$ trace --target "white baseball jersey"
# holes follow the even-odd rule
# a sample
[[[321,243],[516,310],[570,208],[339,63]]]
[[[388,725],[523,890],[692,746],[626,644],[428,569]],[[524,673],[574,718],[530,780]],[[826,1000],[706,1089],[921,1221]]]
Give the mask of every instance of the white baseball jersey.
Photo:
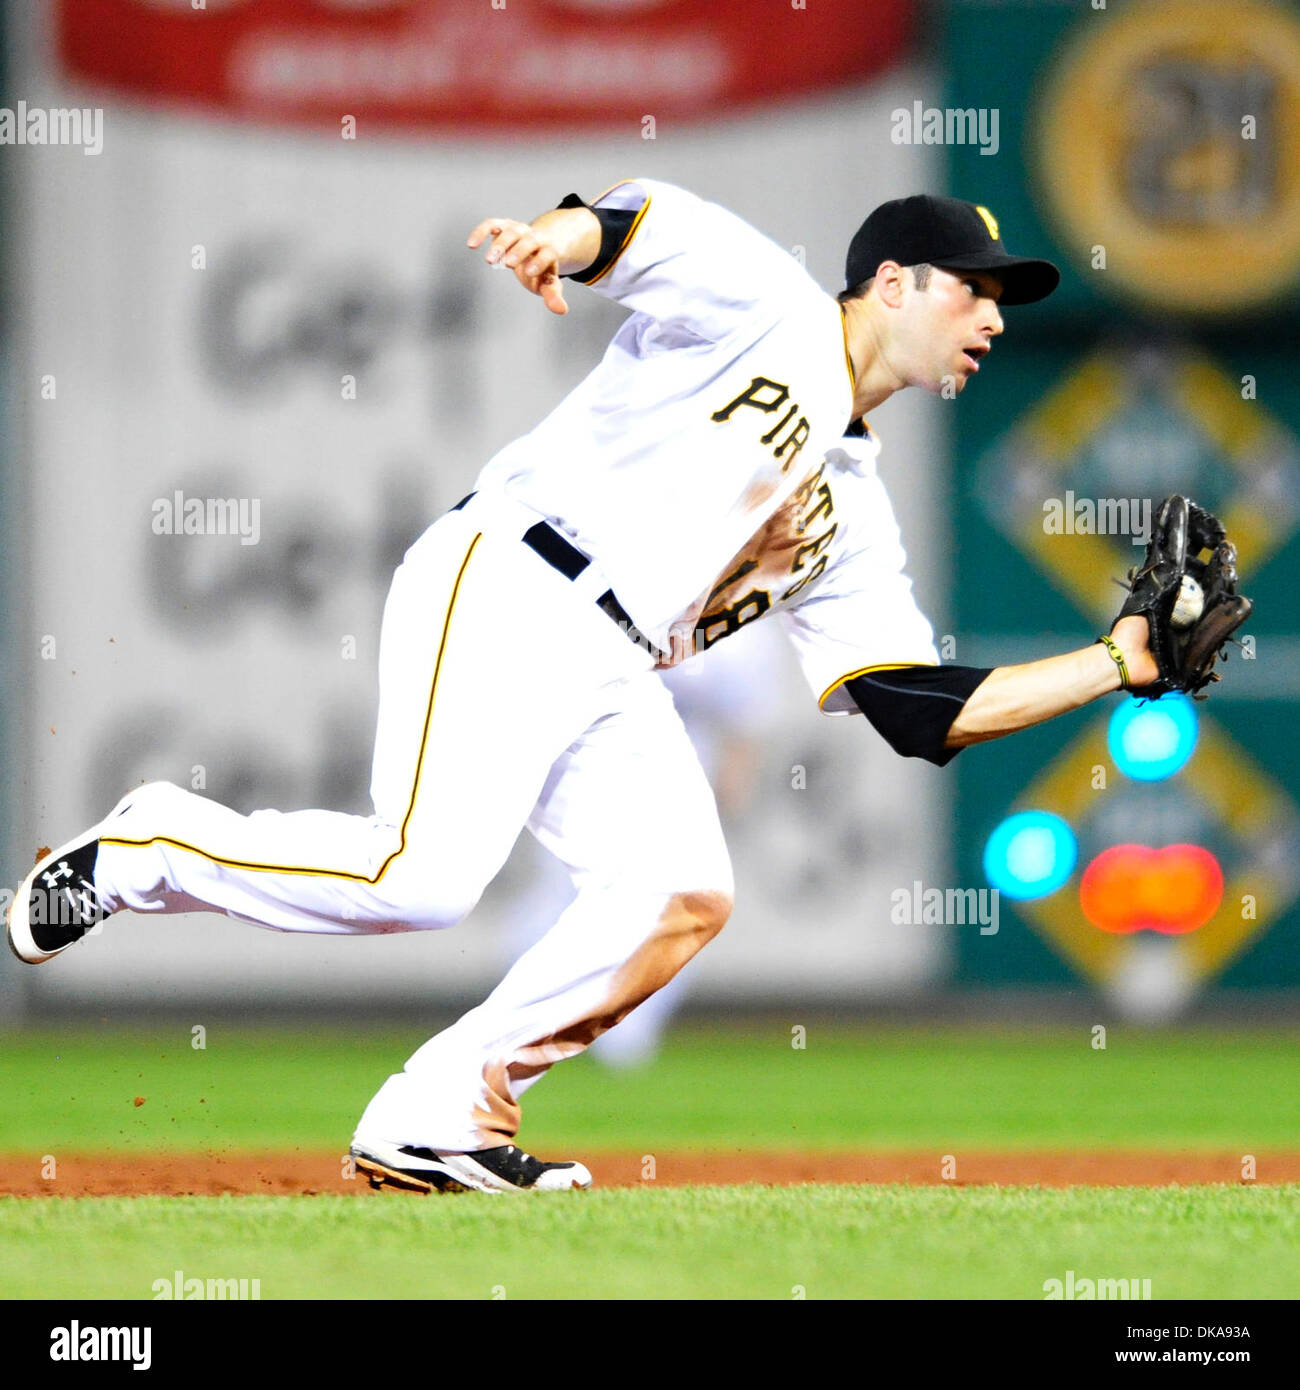
[[[892,507],[876,469],[880,441],[868,430],[864,436],[845,436],[726,565],[697,611],[684,615],[670,630],[671,652],[662,664],[674,665],[772,611],[781,613],[805,675],[824,712],[835,715],[859,712],[843,683],[868,670],[916,664],[939,665],[931,626],[916,604]]]
[[[724,564],[791,495],[810,465],[838,441],[851,417],[854,383],[840,307],[787,252],[728,211],[673,186],[645,178],[617,184],[591,206],[638,212],[617,258],[591,281],[591,289],[632,309],[596,369],[533,430],[498,452],[479,476],[479,488],[502,488],[552,520],[601,566],[619,600],[647,639],[663,649],[669,626],[709,592]]]

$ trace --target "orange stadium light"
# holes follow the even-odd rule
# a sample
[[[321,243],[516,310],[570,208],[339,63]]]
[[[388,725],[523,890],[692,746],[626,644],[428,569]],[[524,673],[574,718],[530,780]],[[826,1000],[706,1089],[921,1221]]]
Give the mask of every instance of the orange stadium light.
[[[1082,876],[1079,899],[1085,917],[1099,929],[1120,935],[1149,929],[1165,934],[1182,934],[1197,930],[1213,917],[1223,896],[1223,875],[1215,856],[1199,845],[1177,844],[1158,849],[1138,844],[1121,844],[1107,849],[1093,859]]]

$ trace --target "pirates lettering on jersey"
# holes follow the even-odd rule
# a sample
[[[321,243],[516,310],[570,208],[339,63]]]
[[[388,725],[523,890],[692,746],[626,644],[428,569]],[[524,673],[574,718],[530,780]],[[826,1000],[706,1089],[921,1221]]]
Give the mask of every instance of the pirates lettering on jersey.
[[[766,415],[780,410],[790,398],[789,386],[761,376],[755,376],[747,388],[726,405],[711,414],[711,420],[720,423],[727,422],[738,408],[747,407],[755,409]],[[811,432],[811,423],[801,413],[786,437],[776,444],[777,436],[800,410],[800,405],[796,402],[791,404],[779,420],[760,437],[760,444],[775,444],[773,456],[782,460],[782,473],[786,472],[806,442]]]
[[[756,535],[708,595],[691,631],[687,633],[683,651],[675,639],[670,656],[660,665],[674,665],[694,652],[701,652],[768,612],[773,606],[772,591],[785,579],[796,575],[795,583],[782,592],[776,602],[785,602],[824,574],[839,523],[833,519],[835,505],[824,462],[800,484],[786,503]],[[814,527],[827,521],[829,525],[809,537]],[[717,606],[728,594],[738,595],[729,603]],[[753,577],[758,580],[743,588],[742,582]]]
[[[781,601],[786,601],[822,575],[827,567],[828,557],[825,553],[833,540],[838,528],[838,522],[832,522],[828,529],[798,547],[790,567],[791,574],[800,574],[809,560],[816,559],[813,567],[781,595]],[[825,465],[824,461],[817,471],[797,489],[792,499],[797,509],[816,499],[816,505],[801,519],[796,528],[798,534],[806,534],[819,518],[829,519],[834,513],[834,503],[829,483],[824,481]]]

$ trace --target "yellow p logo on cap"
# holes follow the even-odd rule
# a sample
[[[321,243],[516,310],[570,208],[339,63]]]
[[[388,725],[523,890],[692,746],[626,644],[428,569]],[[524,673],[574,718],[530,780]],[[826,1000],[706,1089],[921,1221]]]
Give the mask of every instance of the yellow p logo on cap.
[[[999,230],[997,220],[987,208],[981,205],[977,205],[976,210],[984,222],[989,232],[991,238],[995,241],[999,239]]]

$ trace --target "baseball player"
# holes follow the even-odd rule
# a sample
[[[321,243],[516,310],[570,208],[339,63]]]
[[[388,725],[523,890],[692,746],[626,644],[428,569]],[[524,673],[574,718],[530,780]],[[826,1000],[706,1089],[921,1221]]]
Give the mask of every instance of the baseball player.
[[[1002,308],[1043,298],[1060,278],[1050,262],[1009,255],[986,208],[924,195],[882,204],[851,239],[842,295],[827,295],[792,257],[733,214],[672,185],[640,177],[614,186],[588,205],[574,194],[532,223],[488,217],[468,238],[557,314],[567,312],[562,280],[572,278],[632,310],[593,372],[534,429],[489,460],[472,492],[416,541],[396,573],[383,616],[370,817],[318,811],[239,813],[165,782],[130,791],[103,820],[42,859],[19,887],[9,915],[10,944],[25,962],[50,960],[110,913],[208,910],[277,930],[364,934],[452,927],[470,912],[525,825],[569,870],[574,901],[483,1002],[421,1047],[373,1096],[354,1133],[355,1164],[378,1186],[504,1192],[588,1187],[581,1163],[543,1162],[516,1146],[522,1095],[555,1063],[576,1054],[665,984],[724,926],[732,905],[732,875],[711,792],[656,668],[675,664],[772,612],[779,612],[823,712],[865,715],[898,752],[944,765],[963,747],[1032,725],[1123,687],[1154,691],[1211,679],[1181,638],[1168,645],[1168,613],[1212,517],[1171,498],[1129,601],[1102,645],[994,671],[939,664],[930,627],[915,605],[865,413],[903,387],[962,391],[1004,329]],[[1225,541],[1200,571],[1215,636],[1241,611]]]

